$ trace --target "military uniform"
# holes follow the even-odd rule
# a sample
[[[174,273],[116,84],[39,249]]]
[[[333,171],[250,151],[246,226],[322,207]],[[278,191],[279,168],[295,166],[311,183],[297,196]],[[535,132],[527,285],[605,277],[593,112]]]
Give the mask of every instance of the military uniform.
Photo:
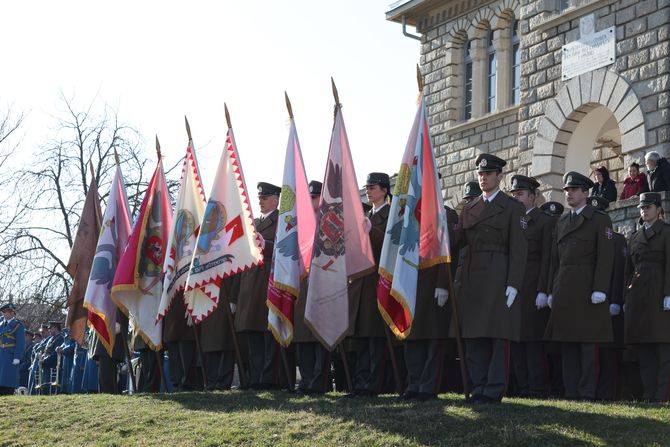
[[[62,383],[62,357],[59,363],[59,355],[56,348],[62,344],[64,340],[64,335],[62,329],[62,323],[58,322],[52,321],[49,327],[57,327],[59,332],[51,336],[48,340],[44,349],[42,366],[43,375],[42,380],[43,385],[42,394],[57,394],[61,392],[60,387],[54,386],[51,385],[58,374],[60,383]]]
[[[596,292],[608,295],[610,288],[614,254],[613,232],[611,222],[607,214],[595,208],[588,201],[579,214],[566,213],[559,219],[552,243],[556,248],[552,266],[556,266],[556,272],[550,292],[552,296],[552,310],[545,335],[546,339],[562,343],[562,370],[566,398],[595,400],[598,377],[598,344],[613,342],[612,325],[607,302],[598,298]],[[585,176],[575,172],[569,172],[564,175],[565,188],[581,188],[587,191],[594,183]]]
[[[201,345],[206,365],[207,379],[207,390],[227,390],[231,388],[234,373],[235,361],[235,355],[233,339],[231,335],[231,330],[223,298],[220,297],[218,307],[200,323]],[[221,295],[230,290],[232,278],[228,277],[223,279]]]
[[[263,264],[245,271],[235,276],[231,293],[231,302],[236,304],[235,325],[237,332],[243,334],[248,346],[248,358],[249,364],[250,386],[257,389],[267,389],[279,384],[280,376],[280,369],[279,346],[268,328],[267,290],[273,254],[273,250],[278,220],[278,210],[274,209],[268,216],[254,219],[255,229],[265,241],[263,252],[264,259]],[[258,184],[259,196],[279,195],[281,188],[270,184],[262,182]]]
[[[61,392],[67,394],[72,394],[72,385],[71,378],[74,360],[74,353],[76,342],[71,337],[67,329],[63,331],[64,335],[63,343],[57,347],[57,351],[61,351],[62,359],[62,370],[60,376],[61,388]]]
[[[527,224],[523,207],[519,202],[498,190],[488,204],[483,194],[464,206],[460,219],[459,243],[463,246],[463,267],[460,272],[460,282],[457,294],[461,322],[460,326],[466,346],[466,359],[472,386],[472,397],[474,401],[499,402],[505,392],[508,376],[509,341],[520,341],[521,304],[516,300],[509,306],[507,292],[513,294],[521,288],[526,265],[527,243],[525,232]],[[489,154],[480,154],[476,160],[479,172],[501,171],[506,161]]]
[[[547,361],[543,338],[549,316],[549,309],[546,305],[548,280],[550,264],[552,233],[556,221],[548,214],[536,207],[526,211],[528,250],[526,268],[522,286],[519,292],[519,298],[521,306],[521,327],[520,342],[511,343],[511,358],[519,394],[523,397],[546,397],[549,392]],[[540,184],[533,178],[515,174],[512,179],[512,191],[527,190],[534,194]],[[543,294],[545,302],[543,307],[538,308],[537,301],[539,293]]]
[[[169,355],[169,376],[174,388],[181,391],[196,390],[199,377],[197,371],[197,357],[194,326],[189,326],[186,317],[187,313],[183,298],[183,292],[179,292],[173,299],[163,321],[163,344]]]
[[[128,331],[128,318],[119,310],[117,310],[117,318],[116,320],[119,325],[119,332],[115,336],[115,340],[111,357],[108,353],[103,343],[94,335],[91,340],[91,358],[97,362],[97,379],[99,392],[104,393],[114,394],[118,393],[118,373],[117,366],[125,360],[125,350],[123,346],[123,338],[120,331]]]
[[[19,387],[19,368],[20,360],[23,354],[25,343],[24,326],[14,317],[9,320],[3,319],[0,323],[0,394],[13,394],[15,389]],[[12,304],[5,304],[0,310],[4,311],[9,310],[14,311]]]
[[[31,331],[25,331],[26,337],[26,341],[24,349],[23,354],[20,360],[19,371],[20,377],[18,386],[28,388],[30,368],[32,361],[32,352],[35,344],[32,340],[34,335]]]
[[[642,227],[632,235],[629,244],[629,257],[626,270],[629,285],[625,293],[625,343],[637,345],[640,364],[640,374],[642,379],[644,398],[651,401],[667,401],[670,393],[670,301],[670,273],[670,225],[658,219],[650,228]],[[661,201],[659,193],[643,193],[640,198],[640,205],[655,203],[660,207]]]

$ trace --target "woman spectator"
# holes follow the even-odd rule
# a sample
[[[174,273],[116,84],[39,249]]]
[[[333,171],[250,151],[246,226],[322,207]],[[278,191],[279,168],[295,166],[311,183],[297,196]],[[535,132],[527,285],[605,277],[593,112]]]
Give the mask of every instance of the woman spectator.
[[[639,196],[640,194],[649,190],[647,183],[647,179],[645,175],[640,173],[638,164],[634,162],[628,168],[629,176],[624,181],[624,188],[620,196],[621,200],[627,199],[634,196]]]
[[[603,166],[599,166],[601,167],[596,168],[595,173],[597,182],[593,188],[592,192],[592,196],[598,196],[602,197],[606,199],[611,203],[617,200],[617,194],[616,187],[614,181],[610,179],[609,175],[609,171]]]

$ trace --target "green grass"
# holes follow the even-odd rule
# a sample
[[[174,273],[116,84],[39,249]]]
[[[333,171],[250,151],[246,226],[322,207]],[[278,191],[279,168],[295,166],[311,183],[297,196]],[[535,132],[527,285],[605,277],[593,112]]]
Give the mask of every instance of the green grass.
[[[73,396],[16,396],[0,398],[0,445],[13,446],[25,445],[170,446],[269,445],[277,446],[350,445],[374,446],[378,445],[405,446],[425,445],[468,446],[576,446],[581,445],[670,446],[670,405],[621,403],[600,404],[520,399],[506,399],[502,405],[465,405],[461,396],[447,394],[432,402],[401,402],[391,395],[372,399],[345,400],[335,394],[322,397],[298,397],[279,392],[257,393],[233,391],[222,393],[187,393],[126,396],[85,395]]]

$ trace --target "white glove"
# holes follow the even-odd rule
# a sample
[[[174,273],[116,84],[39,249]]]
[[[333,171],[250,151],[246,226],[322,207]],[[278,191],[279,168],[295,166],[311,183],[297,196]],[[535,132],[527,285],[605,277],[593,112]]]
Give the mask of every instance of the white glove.
[[[186,325],[189,327],[192,327],[194,323],[192,318],[190,314],[189,314],[187,310],[185,316],[186,321]]]
[[[120,323],[116,322],[115,325],[115,334],[120,334],[121,330],[121,326]]]
[[[550,309],[552,308],[553,300],[553,295],[549,295],[547,298],[547,304]]]
[[[230,310],[232,314],[235,314],[236,310],[236,304],[231,302],[230,305]]]
[[[665,296],[663,302],[663,310],[666,311],[670,310],[670,296]]]
[[[63,348],[59,346],[59,347],[56,348],[56,352],[60,354],[64,353],[63,352]]]
[[[619,315],[621,311],[621,309],[620,305],[616,304],[612,303],[614,304],[610,304],[609,309],[610,315],[613,316]]]
[[[511,286],[507,286],[505,294],[506,294],[507,298],[507,307],[510,308],[514,302],[518,292],[517,289]]]
[[[14,366],[19,365],[20,361],[19,359],[13,359],[12,365]]]
[[[536,297],[535,304],[537,309],[541,309],[547,307],[548,305],[548,296],[544,293],[539,291]]]
[[[364,218],[364,227],[366,232],[368,232],[371,230],[372,226],[370,219],[366,216]]]
[[[594,291],[591,296],[591,300],[592,304],[599,304],[605,302],[606,298],[606,294],[602,292],[596,291]]]
[[[441,288],[436,288],[435,291],[435,297],[437,301],[437,303],[439,307],[443,307],[447,301],[448,299],[448,290]]]
[[[260,242],[260,246],[263,251],[265,248],[266,243],[264,238],[261,235],[259,238]]]

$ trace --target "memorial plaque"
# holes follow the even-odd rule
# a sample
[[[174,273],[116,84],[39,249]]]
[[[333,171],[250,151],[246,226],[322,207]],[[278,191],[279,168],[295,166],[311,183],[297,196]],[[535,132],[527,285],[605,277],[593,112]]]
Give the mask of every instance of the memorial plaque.
[[[578,40],[567,44],[562,47],[562,80],[566,81],[574,77],[593,70],[613,64],[616,58],[616,48],[615,27],[611,27],[601,31],[583,36]]]

